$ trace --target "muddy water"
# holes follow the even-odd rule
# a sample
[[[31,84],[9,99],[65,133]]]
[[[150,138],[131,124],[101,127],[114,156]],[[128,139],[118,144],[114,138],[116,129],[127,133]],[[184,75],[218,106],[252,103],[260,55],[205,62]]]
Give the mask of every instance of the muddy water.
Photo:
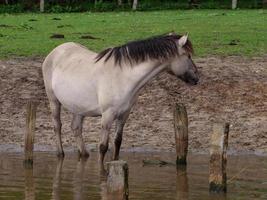
[[[204,155],[190,155],[187,169],[178,169],[174,166],[143,165],[143,160],[147,159],[152,160],[158,159],[171,162],[175,160],[175,155],[171,153],[122,153],[122,159],[127,161],[129,165],[129,176],[130,200],[189,200],[230,199],[267,199],[267,157],[253,156],[229,156],[227,173],[228,179],[228,191],[226,196],[218,195],[210,195],[208,191],[208,157]],[[73,200],[84,200],[82,199],[96,200],[105,199],[105,180],[99,173],[96,153],[92,153],[88,160],[79,161],[76,155],[72,154],[68,154],[64,160],[58,160],[53,153],[36,153],[35,157],[33,170],[23,168],[23,155],[18,153],[14,154],[6,154],[0,153],[0,199],[10,200],[9,199],[17,200],[24,199],[30,200],[35,199]],[[106,158],[109,160],[110,156]]]

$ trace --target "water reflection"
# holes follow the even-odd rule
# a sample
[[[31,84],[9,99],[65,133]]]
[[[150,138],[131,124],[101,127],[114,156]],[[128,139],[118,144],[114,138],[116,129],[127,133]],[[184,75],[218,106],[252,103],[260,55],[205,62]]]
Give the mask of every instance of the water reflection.
[[[52,194],[52,200],[60,200],[61,187],[62,171],[63,164],[64,158],[58,158],[57,162],[56,171],[53,179]]]
[[[33,172],[33,168],[28,168],[26,166],[24,171],[25,173],[25,199],[28,200],[35,200],[35,188]]]
[[[81,159],[77,160],[76,168],[73,176],[72,185],[73,190],[72,188],[73,197],[72,199],[76,200],[80,200],[87,199],[85,195],[84,177],[85,175],[85,167],[87,162],[87,158],[83,159]],[[61,191],[62,183],[62,170],[63,166],[64,158],[59,158],[57,161],[56,169],[55,174],[53,179],[52,194],[52,200],[60,200],[65,198],[61,198],[62,190]]]
[[[176,170],[176,185],[177,199],[175,200],[188,200],[188,183],[187,170],[186,166],[178,166]]]
[[[100,184],[101,190],[101,200],[128,200],[128,198],[124,197],[123,192],[119,191],[121,192],[114,192],[112,193],[108,192],[107,185],[107,181],[106,183],[105,179],[100,179],[102,180]]]
[[[107,194],[107,186],[106,182],[104,178],[102,178],[100,179],[101,183],[100,181],[101,196],[101,200],[109,200]]]
[[[230,156],[228,161],[227,173],[229,182],[227,196],[210,195],[208,181],[209,173],[208,160],[208,156],[190,155],[187,168],[177,168],[174,166],[159,166],[155,165],[147,166],[142,166],[142,160],[147,159],[157,159],[171,161],[175,161],[175,155],[171,154],[134,154],[126,153],[122,155],[122,159],[128,161],[129,171],[129,200],[149,199],[158,200],[189,200],[237,199],[251,199],[260,200],[267,199],[267,157],[243,156]],[[64,200],[83,200],[87,199],[94,200],[111,200],[111,197],[107,195],[106,182],[106,176],[100,176],[96,153],[92,153],[88,160],[77,160],[76,155],[69,155],[64,159],[57,159],[53,154],[35,154],[35,157],[33,169],[27,169],[23,167],[23,155],[19,154],[0,154],[0,199],[9,200],[14,200],[23,199],[30,200],[41,199]]]
[[[77,163],[75,172],[74,176],[73,185],[73,192],[74,196],[73,199],[76,200],[81,200],[85,199],[84,192],[84,185],[83,183],[84,179],[84,175],[85,167],[87,160],[87,158],[81,158]]]

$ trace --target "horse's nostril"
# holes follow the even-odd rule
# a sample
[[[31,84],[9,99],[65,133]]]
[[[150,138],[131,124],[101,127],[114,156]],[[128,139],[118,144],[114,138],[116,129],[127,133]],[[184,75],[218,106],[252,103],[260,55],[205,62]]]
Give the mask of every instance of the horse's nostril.
[[[199,78],[196,78],[191,81],[192,85],[197,85],[199,82]]]

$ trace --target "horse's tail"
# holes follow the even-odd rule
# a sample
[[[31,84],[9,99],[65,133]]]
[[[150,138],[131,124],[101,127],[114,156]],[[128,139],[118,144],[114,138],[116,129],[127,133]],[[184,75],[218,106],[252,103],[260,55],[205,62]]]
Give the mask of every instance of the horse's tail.
[[[56,48],[50,52],[45,59],[42,65],[42,69],[43,77],[46,93],[51,104],[51,101],[58,101],[55,95],[54,94],[52,87],[52,81],[53,71],[55,67],[54,61],[55,63],[55,58],[57,54],[56,52],[57,48]]]

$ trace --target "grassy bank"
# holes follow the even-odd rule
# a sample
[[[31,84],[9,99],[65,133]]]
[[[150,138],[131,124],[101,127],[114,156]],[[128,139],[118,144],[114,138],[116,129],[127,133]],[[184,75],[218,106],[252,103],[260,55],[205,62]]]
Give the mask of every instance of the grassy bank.
[[[120,6],[117,0],[64,0],[46,0],[44,6],[44,11],[47,13],[82,12],[101,12],[124,11],[132,11],[132,0],[121,0],[122,4]],[[231,9],[232,4],[232,0],[192,0],[190,4],[188,0],[139,0],[137,8],[138,11],[166,10],[189,9],[195,8],[200,9]],[[0,1],[0,13],[9,13],[40,12],[39,1],[29,0],[10,0],[8,5],[4,3],[4,0]],[[266,8],[267,3],[264,3],[264,0],[238,0],[237,3],[237,8],[242,9],[255,9]]]
[[[98,51],[106,47],[122,44],[130,40],[143,38],[171,31],[175,31],[179,33],[189,32],[190,38],[194,45],[197,56],[218,55],[238,55],[251,56],[267,54],[267,31],[266,20],[267,14],[266,10],[241,10],[237,11],[225,10],[178,10],[176,11],[133,12],[101,13],[82,13],[48,14],[22,14],[14,15],[4,14],[0,15],[0,58],[6,58],[12,56],[44,56],[56,46],[67,41],[74,41],[82,44],[93,50]],[[64,34],[65,38],[61,39],[49,38],[54,33]]]

